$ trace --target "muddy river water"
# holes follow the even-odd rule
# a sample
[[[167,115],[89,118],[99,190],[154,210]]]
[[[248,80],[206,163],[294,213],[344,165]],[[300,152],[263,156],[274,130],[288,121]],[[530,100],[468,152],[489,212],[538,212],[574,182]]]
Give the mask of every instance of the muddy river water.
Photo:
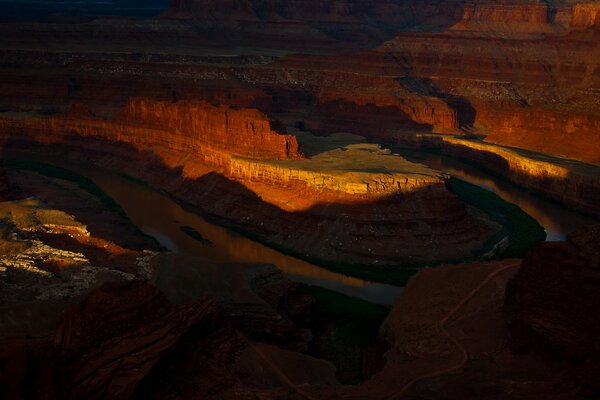
[[[291,280],[319,286],[380,304],[391,304],[403,289],[392,285],[377,283],[343,275],[287,255],[224,228],[208,222],[199,215],[184,209],[167,195],[114,173],[86,166],[61,165],[91,179],[123,208],[131,220],[145,233],[154,237],[165,247],[171,251],[199,255],[218,262],[267,263],[277,265]],[[563,240],[566,234],[579,227],[594,222],[594,220],[564,209],[553,203],[537,197],[507,182],[492,177],[472,166],[450,158],[421,152],[403,151],[402,155],[412,161],[420,162],[459,178],[493,191],[505,200],[516,204],[536,219],[546,229],[548,240]],[[191,227],[212,243],[206,244],[194,239],[180,229],[184,226]]]

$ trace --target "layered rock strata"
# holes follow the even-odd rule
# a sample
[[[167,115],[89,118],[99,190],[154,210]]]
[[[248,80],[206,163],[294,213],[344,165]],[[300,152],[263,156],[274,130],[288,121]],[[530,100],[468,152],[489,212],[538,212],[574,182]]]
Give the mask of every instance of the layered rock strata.
[[[78,107],[73,107],[70,113],[64,116],[54,116],[34,118],[18,114],[4,114],[3,121],[10,134],[20,131],[32,132],[41,138],[44,133],[53,132],[58,135],[70,132],[89,137],[104,137],[111,140],[149,147],[158,147],[195,156],[218,165],[223,162],[218,160],[220,152],[258,158],[281,159],[299,159],[303,157],[295,137],[272,129],[272,122],[257,110],[234,110],[227,107],[217,107],[203,102],[181,102],[172,104],[139,99],[131,101],[120,111],[115,120],[106,120],[97,118]],[[61,140],[49,135],[46,140],[50,142]]]
[[[108,282],[92,290],[81,303],[72,307],[63,314],[58,325],[51,335],[35,339],[23,338],[0,341],[0,394],[9,399],[120,398],[162,398],[167,395],[181,399],[202,397],[208,399],[230,398],[251,399],[258,395],[273,399],[294,390],[297,384],[317,383],[328,386],[337,385],[332,364],[307,355],[263,343],[251,342],[245,334],[229,324],[229,317],[216,300],[203,296],[190,299],[178,305],[171,303],[157,287],[142,281]],[[258,282],[262,290],[281,295],[281,284],[278,289],[264,282]]]
[[[400,136],[394,142],[403,146],[439,151],[444,154],[474,163],[502,176],[519,185],[544,196],[555,200],[571,208],[596,216],[600,215],[600,211],[597,206],[600,198],[600,168],[596,165],[583,163],[572,160],[549,156],[539,153],[524,151],[516,148],[494,145],[483,141],[439,135],[422,134],[414,136]]]
[[[576,4],[573,7],[572,17],[571,21],[570,26],[575,29],[585,29],[594,28],[600,31],[600,3],[596,2],[584,2],[586,3]]]
[[[76,107],[66,116],[34,116],[23,113],[5,113],[2,118],[4,139],[8,147],[29,147],[32,143],[54,145],[55,149],[78,149],[70,154],[89,160],[122,170],[169,192],[212,215],[259,236],[267,241],[313,259],[350,263],[418,263],[438,257],[455,259],[460,254],[469,256],[482,245],[493,229],[489,223],[472,216],[456,196],[447,190],[444,178],[438,173],[385,152],[373,144],[335,150],[338,143],[321,143],[312,159],[304,159],[295,136],[280,134],[270,129],[271,123],[265,119],[254,121],[257,112],[214,107],[203,104],[151,102],[147,100],[133,100],[112,120],[93,117],[81,107]],[[216,116],[204,115],[199,107],[211,107]],[[432,242],[437,244],[435,255],[427,250]]]
[[[525,259],[519,272],[512,281],[507,291],[506,303],[511,312],[512,343],[515,349],[520,352],[536,351],[575,367],[586,383],[600,390],[600,355],[598,342],[600,326],[596,317],[600,301],[598,290],[600,283],[600,249],[597,238],[600,231],[600,227],[596,225],[570,235],[566,242],[545,244],[531,251]]]

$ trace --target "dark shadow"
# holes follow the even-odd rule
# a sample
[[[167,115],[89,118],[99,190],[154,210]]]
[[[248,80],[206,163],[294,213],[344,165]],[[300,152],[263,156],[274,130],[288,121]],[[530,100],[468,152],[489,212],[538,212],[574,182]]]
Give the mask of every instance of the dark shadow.
[[[432,126],[428,124],[423,124],[416,122],[405,112],[396,106],[379,106],[371,103],[362,105],[347,100],[336,100],[319,104],[315,111],[315,119],[306,122],[308,129],[313,132],[323,134],[334,132],[347,132],[372,137],[388,137],[400,131],[411,132],[432,132]]]
[[[350,196],[345,200],[327,201],[333,194],[328,195],[326,190],[318,203],[305,210],[290,212],[269,203],[241,183],[233,181],[218,173],[212,172],[195,179],[185,179],[180,168],[169,168],[157,157],[146,151],[140,151],[128,144],[111,142],[97,138],[83,138],[73,135],[64,137],[58,144],[40,146],[30,137],[29,142],[24,135],[17,140],[11,140],[9,147],[44,153],[68,154],[72,157],[123,171],[130,175],[166,192],[191,207],[208,220],[236,231],[286,253],[346,274],[392,283],[403,283],[419,264],[458,260],[468,258],[487,230],[466,212],[464,205],[457,197],[450,195],[442,185],[427,186],[409,191],[403,190],[391,196],[379,196],[377,200]],[[299,186],[292,181],[282,185],[291,193],[305,191],[305,185]],[[383,190],[374,184],[369,190]],[[474,243],[474,248],[470,249],[464,243]],[[394,265],[401,268],[389,269],[386,265]],[[282,189],[280,182],[276,187]]]
[[[403,86],[410,91],[424,97],[433,97],[442,100],[452,109],[456,112],[460,128],[468,133],[473,130],[474,125],[476,118],[476,111],[468,99],[464,97],[458,96],[442,91],[431,79],[427,78],[413,77],[410,76],[397,79]]]
[[[207,37],[221,46],[248,46],[283,49],[313,53],[338,53],[370,49],[393,37],[398,32],[417,31],[442,32],[462,20],[465,0],[442,0],[424,1],[420,0],[386,1],[372,1],[350,0],[343,3],[342,8],[329,2],[278,2],[246,1],[243,6],[232,10],[218,2],[206,3],[201,7],[192,3],[177,2],[177,11],[188,15],[203,32],[202,36]],[[207,20],[213,24],[208,30],[205,26]]]
[[[161,248],[154,239],[144,234],[130,222],[120,206],[107,196],[91,181],[83,177],[58,168],[48,171],[43,164],[39,164],[34,161],[16,166],[10,159],[7,163],[9,169],[13,169],[15,173],[10,189],[6,195],[6,200],[19,200],[30,197],[36,197],[52,207],[73,216],[75,220],[85,225],[92,237],[104,240],[108,243],[113,242],[123,247],[134,250],[148,249],[157,250]],[[98,249],[91,254],[106,263],[108,254]],[[18,171],[41,174],[39,179],[29,179],[27,175],[18,177]],[[59,179],[65,182],[66,186],[54,184],[50,179]],[[59,242],[64,242],[65,237],[58,239],[60,235],[51,235],[46,239],[51,240],[55,236]],[[92,246],[88,246],[72,243],[76,247],[88,248],[91,252]],[[69,189],[69,185],[75,185],[77,190]],[[98,202],[90,202],[90,198],[95,198]]]
[[[87,22],[93,17],[106,15],[111,16],[117,15],[133,17],[150,17],[159,13],[168,6],[170,0],[148,0],[144,2],[140,2],[136,0],[118,0],[110,2],[98,2],[92,1],[88,2],[66,1],[42,1],[20,0],[3,4],[3,10],[0,21],[37,21],[53,23],[76,23]]]

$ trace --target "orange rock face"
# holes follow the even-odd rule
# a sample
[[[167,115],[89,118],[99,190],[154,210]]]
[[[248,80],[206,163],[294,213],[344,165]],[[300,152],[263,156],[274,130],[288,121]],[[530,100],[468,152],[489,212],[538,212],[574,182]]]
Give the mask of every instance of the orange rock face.
[[[296,137],[274,130],[275,123],[268,120],[265,115],[256,110],[237,110],[224,106],[217,107],[203,102],[186,102],[170,103],[136,99],[129,102],[125,108],[118,113],[116,120],[106,120],[94,117],[80,106],[72,107],[70,114],[63,116],[39,117],[35,118],[6,116],[2,118],[4,126],[10,131],[16,132],[23,129],[40,135],[43,141],[52,142],[61,139],[62,134],[70,132],[85,136],[98,136],[117,141],[129,143],[142,147],[158,147],[168,150],[194,155],[213,165],[222,166],[226,164],[225,155],[219,156],[220,152],[255,158],[282,159],[303,159]],[[51,131],[55,135],[48,135]]]
[[[243,109],[237,110],[224,106],[217,107],[203,102],[182,101],[176,103],[158,102],[145,99],[136,99],[130,101],[124,109],[117,115],[117,121],[136,126],[167,131],[174,140],[178,138],[190,146],[200,147],[206,145],[226,150],[230,153],[255,158],[282,159],[299,159],[303,157],[296,139],[293,135],[286,135],[285,128],[268,119],[265,115],[256,110]]]
[[[518,1],[505,1],[481,2],[471,1],[466,4],[463,17],[463,21],[470,21],[501,22],[507,23],[518,22],[544,24],[548,22],[548,8],[546,4],[542,2],[530,2],[528,5]]]
[[[578,4],[574,5],[572,15],[571,23],[571,27],[577,29],[586,29],[593,28],[600,29],[600,4],[591,2],[587,3]]]

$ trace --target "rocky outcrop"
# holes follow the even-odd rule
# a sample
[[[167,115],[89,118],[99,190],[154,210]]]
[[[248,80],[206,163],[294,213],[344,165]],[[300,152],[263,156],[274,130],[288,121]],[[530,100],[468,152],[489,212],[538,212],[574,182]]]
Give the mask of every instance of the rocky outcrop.
[[[575,29],[589,29],[591,28],[600,29],[600,2],[589,2],[587,3],[575,4],[573,7],[571,23],[570,26]]]
[[[221,307],[211,299],[204,298],[186,306],[176,307],[169,304],[157,288],[140,281],[106,283],[92,291],[80,305],[74,306],[63,315],[53,338],[43,338],[33,341],[23,340],[18,352],[6,352],[11,342],[5,339],[0,342],[0,358],[9,364],[22,362],[21,368],[13,372],[11,382],[0,381],[0,393],[14,399],[57,398],[130,398],[140,383],[165,354],[170,350],[189,332],[193,330],[198,334],[218,329],[223,325]],[[36,384],[24,386],[25,379]],[[1,377],[6,371],[0,371]]]
[[[504,176],[516,184],[555,200],[571,208],[579,210],[592,215],[600,215],[600,210],[598,206],[600,198],[600,167],[565,159],[548,157],[541,154],[523,152],[507,147],[492,145],[482,142],[452,138],[424,137],[420,145],[439,149],[444,153],[451,156],[468,160]]]
[[[158,102],[147,99],[132,99],[127,105],[117,116],[117,121],[138,127],[147,127],[167,132],[174,142],[179,139],[186,144],[182,147],[195,147],[199,149],[204,145],[225,150],[232,154],[256,158],[285,159],[299,159],[303,157],[296,139],[293,135],[286,135],[285,128],[273,121],[257,110],[247,109],[233,109],[226,106],[213,106],[204,102],[182,101],[175,103]]]
[[[263,114],[255,110],[235,110],[225,106],[218,107],[202,102],[189,102],[167,103],[139,99],[130,101],[114,120],[97,118],[87,111],[82,111],[81,106],[71,107],[70,114],[64,115],[31,117],[21,114],[5,114],[1,119],[9,135],[19,132],[30,132],[42,141],[50,143],[59,140],[67,134],[75,134],[87,137],[103,137],[109,140],[133,144],[140,149],[158,148],[162,150],[191,155],[217,167],[228,167],[230,155],[237,155],[254,158],[281,159],[300,159],[304,157],[294,136],[279,132],[273,129],[274,122],[269,121]]]
[[[238,398],[247,400],[258,394],[271,398],[296,390],[296,386],[318,383],[329,386],[337,384],[332,364],[307,355],[263,343],[253,343],[229,324],[230,317],[214,299],[207,297],[193,298],[180,305],[171,304],[159,289],[143,281],[127,282],[108,282],[92,290],[84,300],[64,313],[52,337],[5,339],[0,340],[0,395],[7,399],[156,398],[173,397],[179,399],[201,398],[206,399]],[[258,281],[251,282],[270,300],[281,301],[267,295],[281,292],[281,283],[261,276]],[[234,293],[221,293],[226,296]]]
[[[532,250],[523,262],[521,269],[512,281],[507,291],[506,303],[511,312],[512,345],[520,352],[536,350],[552,358],[562,360],[565,364],[574,366],[587,383],[599,390],[600,374],[600,325],[597,316],[600,305],[600,247],[597,239],[600,232],[600,226],[596,225],[570,235],[565,243],[547,243]]]
[[[62,376],[73,398],[92,398],[103,395],[113,398],[130,398],[140,382],[159,361],[162,354],[172,348],[186,334],[192,329],[197,329],[200,325],[205,332],[216,328],[222,323],[221,310],[217,303],[208,299],[201,299],[190,305],[178,308],[169,305],[157,289],[145,283],[139,282],[106,284],[91,293],[81,305],[65,313],[56,331],[55,345],[68,362]]]
[[[542,32],[551,30],[550,24],[552,15],[548,3],[543,1],[530,0],[526,1],[512,0],[491,1],[489,0],[467,1],[464,6],[462,20],[451,28],[458,30],[479,30],[486,29],[498,32]]]
[[[444,178],[438,173],[385,152],[373,144],[339,149],[337,143],[320,145],[311,159],[293,160],[304,156],[298,150],[297,137],[275,134],[264,125],[253,125],[245,119],[225,118],[228,108],[209,106],[216,112],[214,117],[195,111],[198,104],[182,102],[174,104],[134,100],[113,120],[94,117],[82,110],[72,109],[70,115],[34,116],[23,113],[5,113],[2,118],[4,140],[8,147],[27,147],[41,144],[56,149],[70,149],[69,154],[116,168],[165,190],[221,220],[230,223],[269,242],[314,259],[349,263],[381,263],[397,265],[405,261],[417,263],[436,258],[455,259],[458,254],[469,255],[484,243],[493,228],[489,221],[473,216],[454,194],[447,189]],[[241,149],[228,144],[227,133]],[[284,149],[272,149],[271,143],[280,144]],[[435,252],[428,250],[433,242],[437,244]],[[241,116],[257,113],[238,111]],[[263,159],[268,153],[275,159]],[[239,123],[226,126],[229,120]],[[400,241],[405,244],[401,247],[394,244]]]

